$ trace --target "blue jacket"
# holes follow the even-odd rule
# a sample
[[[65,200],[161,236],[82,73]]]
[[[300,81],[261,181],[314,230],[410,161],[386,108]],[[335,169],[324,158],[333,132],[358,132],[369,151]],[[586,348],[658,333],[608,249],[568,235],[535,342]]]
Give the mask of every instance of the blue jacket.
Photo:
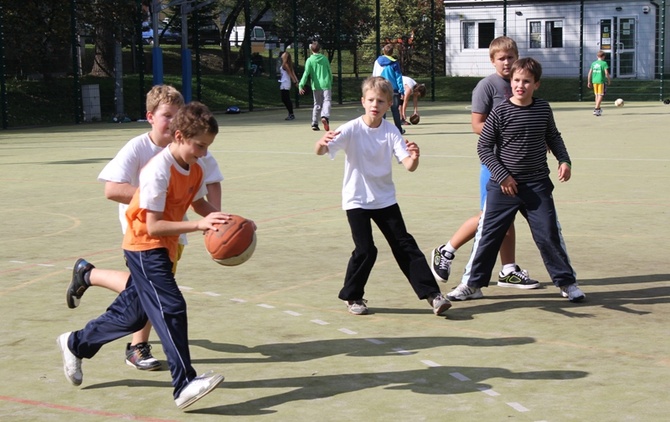
[[[404,95],[404,85],[402,79],[402,74],[399,63],[393,57],[382,55],[375,61],[373,72],[373,76],[380,76],[390,81],[393,87],[394,91]]]

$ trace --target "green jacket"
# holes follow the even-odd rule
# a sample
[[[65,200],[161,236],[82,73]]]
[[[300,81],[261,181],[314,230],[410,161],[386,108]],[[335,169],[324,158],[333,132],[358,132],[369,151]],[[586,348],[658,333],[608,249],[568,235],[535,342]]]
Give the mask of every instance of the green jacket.
[[[299,89],[303,89],[306,84],[308,79],[311,79],[311,86],[312,90],[320,90],[331,89],[332,85],[332,74],[330,64],[326,56],[319,53],[313,53],[307,60],[305,64],[305,70],[299,83]]]

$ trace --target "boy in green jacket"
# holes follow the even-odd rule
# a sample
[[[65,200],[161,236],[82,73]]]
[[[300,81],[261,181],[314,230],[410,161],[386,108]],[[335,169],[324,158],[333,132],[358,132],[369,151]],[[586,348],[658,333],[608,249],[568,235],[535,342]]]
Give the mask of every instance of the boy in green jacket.
[[[330,131],[329,122],[331,103],[332,71],[327,57],[320,53],[321,46],[316,40],[309,46],[312,54],[307,60],[305,64],[305,70],[299,83],[299,94],[305,95],[305,86],[308,79],[311,79],[311,88],[313,93],[314,103],[312,117],[312,130],[318,131],[319,127],[318,123],[319,117],[326,131]]]

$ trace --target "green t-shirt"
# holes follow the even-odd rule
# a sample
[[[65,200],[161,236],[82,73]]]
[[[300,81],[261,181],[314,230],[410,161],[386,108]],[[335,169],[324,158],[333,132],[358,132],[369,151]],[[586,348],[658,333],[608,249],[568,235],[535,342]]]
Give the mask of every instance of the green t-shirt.
[[[594,84],[601,84],[606,82],[605,72],[608,68],[608,63],[602,60],[597,60],[592,63],[590,68],[591,70],[591,82]]]

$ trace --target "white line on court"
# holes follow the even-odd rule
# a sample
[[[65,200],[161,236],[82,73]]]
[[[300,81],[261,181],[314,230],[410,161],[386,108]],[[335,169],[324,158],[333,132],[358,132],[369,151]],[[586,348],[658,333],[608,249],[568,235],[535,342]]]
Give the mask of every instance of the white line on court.
[[[12,260],[8,262],[10,262],[11,263],[20,264],[24,264],[27,262],[22,261]]]
[[[234,302],[241,303],[246,303],[247,301],[243,299],[237,298],[232,298],[229,300]]]
[[[341,332],[343,332],[341,333],[352,335],[357,334],[357,332],[344,328],[341,328],[337,330]]]
[[[312,322],[319,325],[329,325],[329,323],[322,320],[316,319],[310,321]]]
[[[298,317],[296,316],[301,316],[301,314],[297,312],[288,310],[287,310],[283,311],[283,312],[289,315],[295,316]]]
[[[45,267],[54,267],[54,265],[52,264],[38,264],[38,266]]]
[[[457,372],[450,373],[451,376],[461,381],[470,381],[470,378],[469,378],[462,374]]]
[[[373,344],[379,345],[384,344],[386,343],[382,341],[377,339],[371,338],[366,338],[365,340]]]
[[[430,367],[441,367],[441,365],[433,361],[429,360],[422,360],[420,361]]]
[[[393,348],[392,350],[397,353],[403,355],[409,355],[413,354],[413,353],[405,349],[401,348]]]
[[[177,287],[179,288],[179,289],[183,291],[190,291],[195,290],[191,287],[181,285]]]
[[[528,412],[529,410],[520,404],[515,402],[511,402],[507,403],[509,406],[520,412]]]
[[[275,307],[271,305],[265,304],[259,304],[256,306],[262,307],[268,309],[274,309]]]
[[[210,296],[214,297],[218,297],[222,295],[219,294],[214,292],[204,292],[204,294]]]
[[[478,390],[490,396],[499,396],[500,394],[493,390],[489,388],[485,387],[479,387]]]

